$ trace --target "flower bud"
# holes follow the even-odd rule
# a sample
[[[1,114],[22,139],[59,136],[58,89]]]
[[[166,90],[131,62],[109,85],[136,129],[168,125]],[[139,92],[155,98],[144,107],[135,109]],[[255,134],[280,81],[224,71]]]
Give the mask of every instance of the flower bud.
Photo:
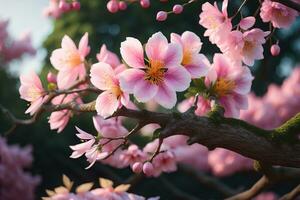
[[[154,171],[153,164],[151,162],[148,162],[144,163],[143,167],[143,171],[145,175],[150,176],[152,175]]]
[[[182,13],[183,9],[183,6],[178,4],[177,4],[173,6],[173,11],[175,14],[179,14]]]
[[[272,56],[278,56],[280,53],[280,48],[278,44],[273,44],[270,49]]]
[[[109,12],[114,13],[116,13],[117,12],[119,8],[119,4],[118,4],[117,0],[110,0],[107,4],[107,8]]]
[[[127,5],[124,1],[120,1],[118,5],[120,11],[121,10],[126,10],[127,9]]]
[[[168,16],[167,12],[163,11],[159,11],[156,16],[156,20],[159,21],[165,21],[167,18],[167,14]]]
[[[76,1],[73,1],[71,5],[72,5],[72,9],[75,10],[80,10],[81,6],[80,2]]]
[[[59,3],[59,9],[64,12],[66,12],[70,10],[71,9],[71,5],[64,0],[61,0]]]
[[[57,78],[56,75],[51,72],[48,72],[47,77],[47,81],[50,83],[56,83],[57,82]]]
[[[150,6],[150,1],[148,0],[140,0],[140,5],[144,8],[149,8]]]
[[[143,169],[143,164],[140,162],[135,162],[132,166],[132,171],[135,173],[141,173]]]

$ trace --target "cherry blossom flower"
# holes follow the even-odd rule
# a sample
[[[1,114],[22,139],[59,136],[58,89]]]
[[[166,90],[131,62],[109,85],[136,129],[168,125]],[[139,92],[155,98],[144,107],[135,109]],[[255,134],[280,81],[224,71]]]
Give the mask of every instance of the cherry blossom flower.
[[[213,62],[212,67],[206,78],[206,82],[207,86],[210,86],[214,94],[218,100],[220,104],[224,107],[225,111],[225,117],[238,117],[241,109],[247,109],[248,106],[247,97],[246,95],[248,94],[251,88],[251,83],[253,78],[249,69],[240,65],[236,65],[230,62],[228,58],[222,54],[214,54]]]
[[[183,58],[181,64],[187,69],[190,74],[192,78],[199,78],[206,75],[206,74],[208,70],[209,61],[207,59],[204,55],[199,53],[201,49],[202,45],[202,43],[199,37],[194,33],[189,31],[185,31],[181,36],[175,33],[171,33],[171,42],[179,44],[182,48],[183,52]]]
[[[105,44],[104,43],[101,47],[100,52],[96,55],[99,62],[103,62],[108,64],[114,69],[121,64],[120,60],[116,54],[108,50]]]
[[[137,39],[129,37],[125,41],[121,43],[121,55],[124,60],[131,68],[126,70],[120,74],[120,84],[123,91],[134,94],[135,98],[140,102],[146,102],[154,99],[159,104],[166,108],[172,108],[177,102],[176,91],[185,91],[189,86],[191,78],[186,69],[180,65],[182,58],[182,52],[179,44],[169,43],[164,35],[160,32],[153,34],[148,41],[145,47],[146,54],[148,58],[145,65],[144,53],[142,45]]]
[[[97,97],[96,103],[96,107],[97,113],[103,117],[107,117],[112,115],[115,111],[123,105],[125,106],[128,105],[129,99],[129,94],[124,92],[120,87],[119,84],[119,80],[117,75],[110,65],[102,62],[100,62],[93,65],[92,64],[91,71],[91,75],[90,73],[92,85],[93,84],[99,89],[104,91]]]
[[[24,112],[26,113],[30,113],[30,115],[32,115],[38,111],[43,104],[47,99],[48,97],[46,94],[46,92],[43,87],[40,79],[35,72],[31,71],[30,73],[21,75],[20,78],[21,85],[19,89],[20,97],[21,98],[29,102],[30,102],[30,107]]]
[[[260,12],[261,19],[262,17],[263,22],[271,22],[274,28],[288,28],[295,20],[298,15],[297,11],[282,4],[277,2],[275,2],[268,0],[263,0]]]
[[[227,39],[222,42],[219,46],[222,52],[228,56],[233,62],[242,62],[247,65],[249,66],[253,66],[255,60],[259,60],[264,58],[263,53],[263,47],[262,45],[266,42],[265,37],[271,32],[265,32],[260,29],[256,28],[250,30],[243,33],[240,31],[233,31],[228,35]]]
[[[90,50],[90,48],[88,45],[88,33],[84,33],[86,34],[81,38],[78,49],[70,37],[66,35],[62,38],[61,48],[53,51],[50,59],[51,63],[58,71],[57,81],[59,89],[68,89],[78,79],[84,79],[86,75],[86,71],[84,62],[86,57]]]
[[[204,34],[204,36],[208,36],[210,41],[214,44],[217,44],[221,42],[225,39],[230,32],[232,28],[231,20],[228,16],[227,9],[228,4],[228,0],[224,0],[222,6],[222,11],[220,11],[215,1],[213,6],[211,4],[207,2],[203,4],[202,5],[202,11],[199,16],[200,17],[199,24],[203,26],[206,30]]]
[[[58,134],[59,133],[62,132],[64,128],[65,128],[69,121],[69,120],[73,115],[72,111],[67,109],[64,109],[64,110],[52,112],[49,118],[50,129],[52,130],[57,129]],[[65,104],[74,101],[80,104],[82,101],[78,96],[77,94],[70,94],[68,95],[60,95],[56,97],[51,101],[53,105]]]

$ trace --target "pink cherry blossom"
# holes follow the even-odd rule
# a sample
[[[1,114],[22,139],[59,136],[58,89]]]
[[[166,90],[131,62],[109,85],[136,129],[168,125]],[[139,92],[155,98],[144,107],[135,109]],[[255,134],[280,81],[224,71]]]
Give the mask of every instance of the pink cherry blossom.
[[[191,80],[189,73],[180,64],[182,60],[182,52],[179,44],[169,43],[164,35],[160,32],[153,34],[148,41],[145,47],[146,54],[148,58],[147,62],[145,65],[144,57],[144,53],[142,45],[136,38],[128,38],[123,42],[121,44],[121,55],[124,60],[131,68],[126,70],[120,74],[120,84],[123,91],[134,94],[135,98],[140,102],[146,102],[152,99],[165,108],[172,108],[177,102],[176,91],[183,91],[188,88]]]
[[[26,113],[30,113],[30,115],[32,115],[38,111],[43,104],[47,99],[48,97],[46,94],[46,92],[43,87],[40,79],[35,72],[31,71],[30,73],[21,75],[20,78],[21,85],[19,89],[20,97],[21,98],[29,102],[30,102],[30,107],[24,112]]]
[[[104,43],[101,47],[100,51],[97,55],[97,59],[99,62],[103,62],[108,64],[114,69],[121,64],[120,61],[120,60],[116,54],[108,50],[105,44]]]
[[[92,64],[91,71],[91,75],[90,73],[92,85],[93,84],[99,89],[103,91],[97,98],[96,103],[96,107],[97,113],[103,117],[107,117],[112,115],[115,111],[123,105],[124,106],[128,105],[129,99],[129,94],[124,92],[120,87],[119,84],[119,79],[115,72],[110,65],[102,62],[100,62],[93,65]]]
[[[251,16],[247,17],[246,17],[242,19],[241,20],[239,23],[239,27],[244,30],[248,30],[250,28],[254,26],[252,25],[254,25],[256,21],[255,17]]]
[[[124,151],[120,158],[123,163],[128,166],[129,165],[133,166],[132,165],[137,162],[144,162],[146,160],[147,156],[144,152],[139,149],[138,146],[134,145],[130,145],[127,150]]]
[[[277,2],[274,2],[270,0],[264,0],[261,7],[260,13],[261,19],[262,17],[263,22],[271,22],[274,28],[288,28],[295,20],[298,15],[297,11],[282,4]]]
[[[211,4],[207,2],[203,4],[202,5],[202,11],[200,14],[200,19],[199,24],[203,26],[206,30],[204,34],[204,36],[208,36],[210,41],[214,44],[217,44],[223,41],[227,36],[230,32],[232,28],[231,20],[228,16],[227,10],[228,0],[224,0],[222,6],[222,11],[220,11],[215,1],[213,6]]]
[[[241,109],[247,109],[248,106],[247,97],[246,95],[248,94],[251,88],[251,83],[253,79],[250,70],[246,67],[240,65],[236,65],[229,61],[225,55],[221,54],[215,54],[214,57],[212,67],[206,79],[206,84],[211,85],[212,89],[216,96],[219,102],[225,109],[225,116],[230,117],[238,117]]]
[[[59,89],[68,89],[78,78],[81,79],[85,78],[86,74],[85,63],[84,65],[85,58],[91,49],[88,45],[88,33],[84,33],[86,34],[81,38],[78,49],[75,44],[69,36],[65,35],[62,40],[61,48],[53,51],[50,59],[51,63],[58,71],[57,81]]]
[[[255,28],[248,31],[242,33],[241,31],[232,31],[228,36],[219,46],[222,52],[225,54],[234,62],[240,63],[241,62],[249,66],[253,66],[255,60],[259,60],[264,58],[263,53],[263,47],[262,45],[266,42],[265,38],[269,33],[270,32],[265,32],[260,29],[256,28]]]
[[[59,133],[63,131],[63,130],[66,126],[68,124],[69,120],[73,115],[72,111],[66,109],[64,110],[52,112],[49,118],[50,129],[52,130],[57,129],[58,134]],[[67,95],[60,95],[56,97],[52,100],[52,104],[55,105],[70,103],[70,102],[74,101],[80,104],[83,101],[75,94],[71,94]]]
[[[181,36],[175,33],[171,33],[171,43],[175,43],[180,45],[183,51],[183,58],[181,64],[187,69],[190,74],[192,78],[199,78],[206,75],[206,74],[208,70],[209,61],[207,59],[204,55],[199,53],[201,49],[202,45],[202,43],[199,37],[194,33],[189,31],[185,31]]]

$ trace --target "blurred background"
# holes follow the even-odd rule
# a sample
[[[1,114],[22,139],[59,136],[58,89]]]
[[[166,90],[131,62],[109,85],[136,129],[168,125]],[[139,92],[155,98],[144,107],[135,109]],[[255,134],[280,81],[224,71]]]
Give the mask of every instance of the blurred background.
[[[156,22],[155,17],[158,10],[171,10],[172,5],[153,0],[150,9],[143,9],[137,4],[130,5],[128,9],[114,14],[109,13],[106,8],[106,1],[100,0],[81,0],[81,10],[77,12],[66,13],[60,18],[56,20],[43,16],[42,11],[50,3],[46,0],[28,0],[24,1],[12,0],[0,0],[0,20],[9,20],[8,33],[16,39],[25,31],[31,32],[33,47],[37,50],[35,55],[27,55],[8,63],[0,62],[0,103],[20,118],[30,118],[24,115],[27,104],[19,98],[18,89],[19,85],[18,74],[32,69],[41,73],[41,77],[45,79],[46,75],[51,67],[49,60],[52,51],[60,46],[61,39],[66,33],[77,43],[85,32],[89,32],[89,38],[92,51],[88,58],[93,62],[97,61],[95,56],[99,51],[102,44],[106,44],[108,48],[114,52],[119,53],[120,44],[128,36],[139,38],[144,44],[148,37],[160,30],[167,36],[172,32],[181,33],[187,30],[197,33],[201,38],[204,44],[201,51],[209,57],[213,53],[218,51],[203,35],[204,29],[198,24],[199,18],[198,16],[203,2],[199,1],[188,6],[182,15],[171,15],[166,22]],[[50,130],[46,113],[38,122],[32,125],[19,127],[7,137],[10,144],[33,145],[34,162],[30,170],[32,174],[40,175],[42,180],[36,192],[37,199],[45,194],[45,189],[52,188],[61,184],[61,175],[65,174],[78,183],[89,181],[95,181],[100,177],[112,178],[116,174],[125,179],[131,174],[128,169],[118,170],[101,164],[97,164],[89,170],[85,170],[86,164],[85,159],[69,159],[71,152],[68,146],[78,142],[75,136],[74,124],[88,131],[94,131],[90,113],[74,117],[63,132],[59,134]],[[300,19],[293,24],[292,29],[276,31],[275,35],[280,41],[281,52],[279,56],[273,58],[268,51],[263,52],[266,58],[262,61],[257,61],[255,65],[251,70],[255,77],[253,84],[252,91],[259,96],[264,94],[271,83],[281,84],[300,60]],[[182,189],[204,199],[221,199],[220,194],[211,192],[191,178],[180,172],[162,175],[166,178],[180,185]],[[146,196],[154,196],[159,195],[164,199],[172,199],[165,189],[153,179],[148,179],[142,181],[132,192]],[[232,176],[223,178],[222,181],[234,188],[246,188],[253,184],[260,176],[254,172],[241,172]],[[244,15],[254,13],[257,8],[257,1],[249,1],[243,9]],[[10,127],[9,120],[1,112],[0,117],[0,134]],[[229,12],[231,16],[240,5],[241,1],[232,1]],[[294,183],[288,183],[283,187],[275,189],[280,194],[287,192]],[[258,19],[258,26],[268,31],[268,24],[262,24]],[[266,43],[266,50],[270,48],[270,43]],[[181,1],[174,0],[174,4]]]

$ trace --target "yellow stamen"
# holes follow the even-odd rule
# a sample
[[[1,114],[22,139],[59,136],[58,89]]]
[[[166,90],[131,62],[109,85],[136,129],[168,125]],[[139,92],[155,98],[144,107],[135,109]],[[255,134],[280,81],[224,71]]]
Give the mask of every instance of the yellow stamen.
[[[82,62],[81,57],[78,52],[69,52],[66,54],[65,61],[70,67],[75,67],[81,64]]]
[[[111,89],[112,93],[118,98],[121,97],[122,93],[122,92],[119,86],[113,86]]]
[[[235,87],[235,83],[231,80],[222,79],[218,79],[215,84],[214,87],[214,92],[218,95],[216,96],[220,97],[230,94]]]
[[[187,51],[184,51],[183,56],[182,65],[186,65],[191,63],[192,57],[191,53]]]
[[[166,68],[163,68],[163,62],[154,60],[150,60],[149,66],[148,66],[146,70],[146,74],[144,79],[149,81],[150,83],[158,85],[159,84],[163,81],[164,75],[166,71]]]

